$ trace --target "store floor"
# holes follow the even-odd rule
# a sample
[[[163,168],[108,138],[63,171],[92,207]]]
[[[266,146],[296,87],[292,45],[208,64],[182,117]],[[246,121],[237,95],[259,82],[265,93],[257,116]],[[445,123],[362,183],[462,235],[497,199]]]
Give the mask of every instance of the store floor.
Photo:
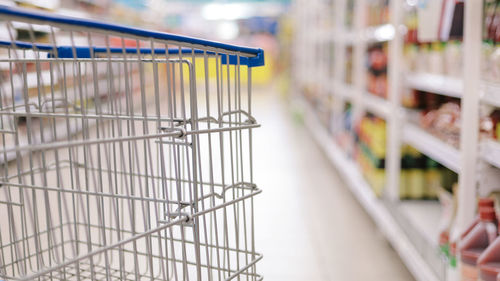
[[[254,132],[254,165],[256,182],[263,191],[256,199],[256,248],[264,254],[264,258],[258,265],[258,271],[268,280],[278,281],[282,280],[321,281],[325,280],[346,281],[370,280],[396,281],[413,280],[411,275],[389,244],[378,231],[372,220],[343,183],[328,160],[300,122],[294,120],[279,96],[263,89],[256,89],[253,108],[257,119],[263,126]]]

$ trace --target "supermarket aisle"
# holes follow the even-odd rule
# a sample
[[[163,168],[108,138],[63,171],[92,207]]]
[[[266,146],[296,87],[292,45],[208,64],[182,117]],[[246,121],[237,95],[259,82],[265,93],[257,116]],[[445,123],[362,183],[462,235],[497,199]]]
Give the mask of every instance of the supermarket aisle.
[[[266,280],[337,280],[346,281],[369,280],[400,281],[413,279],[395,252],[377,230],[370,218],[343,184],[327,159],[304,128],[292,119],[278,95],[256,89],[254,104],[255,115],[262,125],[261,129],[256,130],[254,139],[255,167],[256,182],[264,192],[256,198],[256,223],[257,249],[264,253],[264,259],[260,262],[258,271],[264,275]]]

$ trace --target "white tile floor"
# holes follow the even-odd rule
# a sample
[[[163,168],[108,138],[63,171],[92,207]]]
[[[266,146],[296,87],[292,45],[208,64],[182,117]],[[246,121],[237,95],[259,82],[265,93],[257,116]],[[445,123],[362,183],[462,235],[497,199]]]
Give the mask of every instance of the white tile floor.
[[[378,231],[375,225],[342,182],[327,159],[302,126],[291,118],[291,114],[278,96],[268,92],[256,91],[253,108],[258,121],[263,125],[255,131],[254,148],[256,182],[264,192],[256,198],[256,248],[264,254],[264,258],[259,264],[258,271],[268,280],[338,280],[342,281],[359,280],[369,280],[400,281],[413,279],[396,253]]]

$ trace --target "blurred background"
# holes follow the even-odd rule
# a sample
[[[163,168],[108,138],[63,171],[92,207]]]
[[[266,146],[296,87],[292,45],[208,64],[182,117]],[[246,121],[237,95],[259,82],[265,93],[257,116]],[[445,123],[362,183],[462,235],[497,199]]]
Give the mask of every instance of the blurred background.
[[[96,19],[155,30],[265,49],[265,66],[253,68],[253,115],[262,125],[254,134],[254,157],[255,181],[264,192],[255,199],[256,248],[265,256],[256,269],[267,280],[381,280],[458,281],[465,273],[460,273],[461,255],[467,256],[469,248],[458,245],[480,221],[478,214],[478,198],[490,200],[497,211],[500,158],[500,101],[500,21],[500,1],[420,0],[177,0],[2,0],[0,3],[82,18]],[[49,30],[34,30],[39,43],[49,42]],[[21,25],[17,30],[17,37],[27,36]],[[196,72],[199,82],[206,78],[202,72]],[[463,76],[464,69],[471,75]]]

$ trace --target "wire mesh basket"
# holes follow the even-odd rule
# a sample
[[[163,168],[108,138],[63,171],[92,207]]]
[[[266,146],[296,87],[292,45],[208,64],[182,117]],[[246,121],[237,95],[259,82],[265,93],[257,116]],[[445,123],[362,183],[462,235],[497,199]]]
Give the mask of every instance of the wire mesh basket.
[[[252,129],[260,126],[252,116],[251,101],[251,69],[264,63],[263,50],[231,45],[82,19],[0,6],[1,29],[6,31],[0,44],[0,194],[0,279],[17,280],[68,280],[72,279],[111,280],[261,280],[255,265],[263,257],[255,251],[253,197],[261,192],[252,181]]]

